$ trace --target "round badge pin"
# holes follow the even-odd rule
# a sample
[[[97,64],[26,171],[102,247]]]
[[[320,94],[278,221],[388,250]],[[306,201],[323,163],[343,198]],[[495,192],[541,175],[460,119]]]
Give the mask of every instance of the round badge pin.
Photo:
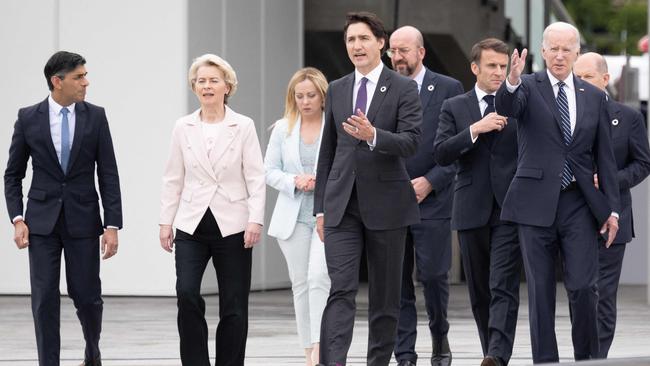
[[[382,93],[386,91],[387,90],[386,86],[382,86],[380,89],[380,93],[381,91]]]
[[[434,89],[434,85],[428,85],[427,90],[429,91],[433,91]]]
[[[613,126],[617,126],[619,124],[619,120],[617,119],[613,119],[611,122]]]

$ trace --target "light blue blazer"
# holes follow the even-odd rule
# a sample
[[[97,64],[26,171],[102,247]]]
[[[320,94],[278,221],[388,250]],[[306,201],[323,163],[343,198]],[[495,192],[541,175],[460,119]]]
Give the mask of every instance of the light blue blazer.
[[[301,121],[299,117],[290,134],[288,136],[288,121],[284,119],[278,120],[275,124],[267,148],[264,163],[267,184],[280,192],[278,196],[268,229],[268,235],[284,240],[288,239],[294,231],[301,204],[303,193],[295,188],[294,180],[295,176],[311,172],[304,172],[300,158],[299,150]],[[317,151],[321,150],[319,145]]]

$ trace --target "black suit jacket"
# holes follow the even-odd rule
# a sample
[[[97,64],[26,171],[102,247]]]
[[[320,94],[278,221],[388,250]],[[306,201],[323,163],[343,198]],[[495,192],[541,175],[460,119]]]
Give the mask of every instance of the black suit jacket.
[[[76,125],[67,173],[64,174],[57,157],[50,131],[49,108],[47,99],[40,103],[19,110],[9,151],[9,157],[4,177],[6,201],[10,219],[23,214],[22,181],[25,175],[28,159],[32,159],[33,175],[24,218],[31,234],[46,235],[51,233],[63,208],[69,234],[73,237],[89,237],[99,235],[104,232],[99,209],[99,198],[95,188],[95,166],[96,168],[104,215],[104,224],[121,228],[122,222],[121,199],[117,167],[107,120],[103,108],[85,102],[75,103]]]
[[[426,70],[419,96],[423,109],[423,118],[421,140],[416,154],[406,160],[406,165],[410,178],[425,177],[432,186],[433,190],[419,205],[422,219],[448,219],[451,213],[452,201],[452,183],[455,172],[453,165],[444,167],[437,164],[434,158],[434,142],[439,122],[440,111],[442,104],[446,99],[463,93],[462,85],[458,80]]]
[[[632,202],[630,189],[644,180],[650,172],[650,151],[647,132],[642,114],[638,111],[610,99],[608,103],[608,110],[612,142],[618,173],[618,180],[620,192],[621,208],[619,223],[619,230],[613,243],[626,243],[631,241],[634,236]]]
[[[521,76],[521,84],[514,93],[508,92],[505,81],[496,95],[496,108],[498,113],[518,119],[518,133],[519,159],[516,173],[503,203],[502,219],[528,225],[547,227],[554,223],[561,187],[561,177],[565,160],[568,159],[577,183],[600,228],[613,211],[620,212],[618,183],[616,177],[616,170],[607,116],[607,102],[605,93],[586,82],[573,76],[576,96],[576,124],[571,144],[566,147],[561,130],[561,119],[547,71]],[[593,176],[594,170],[599,172],[600,190],[594,186]]]
[[[356,186],[359,209],[365,226],[373,230],[388,230],[407,226],[420,221],[416,197],[405,166],[405,159],[417,151],[422,115],[421,106],[415,81],[402,76],[384,66],[366,116],[376,129],[376,147],[371,151],[367,143],[354,138],[343,130],[342,123],[350,117],[353,110],[352,101],[354,73],[332,82],[329,86],[326,99],[324,128],[318,162],[315,192],[314,213],[324,213],[326,227],[334,227],[339,224],[347,206],[352,190]]]
[[[517,155],[516,132],[517,121],[511,118],[503,131],[480,134],[475,143],[471,142],[470,125],[482,119],[476,93],[473,87],[469,92],[449,99],[443,103],[438,130],[435,142],[435,157],[439,165],[447,165],[456,163],[456,174],[451,226],[453,230],[465,230],[488,225],[495,201],[501,205],[516,168]]]

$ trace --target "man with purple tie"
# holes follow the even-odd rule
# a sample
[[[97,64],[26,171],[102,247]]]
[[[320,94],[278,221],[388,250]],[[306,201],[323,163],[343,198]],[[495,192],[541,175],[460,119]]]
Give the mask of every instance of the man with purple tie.
[[[314,211],[317,217],[317,229],[325,244],[326,259],[331,283],[331,290],[322,320],[320,362],[326,366],[344,365],[351,342],[356,307],[355,300],[359,282],[358,274],[364,247],[367,253],[369,292],[369,331],[367,364],[376,366],[389,364],[394,346],[399,315],[402,266],[407,226],[420,222],[418,203],[404,160],[417,152],[422,116],[421,106],[416,82],[400,75],[384,66],[381,61],[381,56],[387,45],[387,36],[381,20],[372,13],[360,12],[348,14],[344,32],[344,39],[349,57],[355,67],[354,72],[331,83],[327,93],[324,125],[316,179]]]

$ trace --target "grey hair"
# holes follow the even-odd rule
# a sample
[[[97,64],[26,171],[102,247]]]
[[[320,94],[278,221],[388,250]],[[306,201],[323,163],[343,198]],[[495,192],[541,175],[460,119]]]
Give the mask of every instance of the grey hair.
[[[580,49],[580,34],[577,28],[571,24],[564,22],[554,22],[547,26],[544,31],[543,34],[542,46],[544,49],[548,48],[547,41],[548,34],[553,31],[566,31],[568,30],[574,33],[575,37],[575,46],[577,51],[581,50]]]

